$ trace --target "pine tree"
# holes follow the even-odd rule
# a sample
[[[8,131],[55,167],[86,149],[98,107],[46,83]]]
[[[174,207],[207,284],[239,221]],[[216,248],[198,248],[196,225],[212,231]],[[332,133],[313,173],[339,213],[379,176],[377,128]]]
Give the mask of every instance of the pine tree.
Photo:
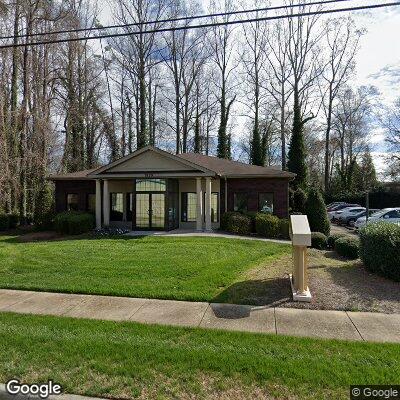
[[[250,160],[251,164],[256,165],[263,166],[263,156],[261,138],[260,132],[258,124],[254,124],[250,146]]]
[[[364,153],[362,158],[361,165],[360,169],[361,169],[362,180],[363,186],[363,190],[369,190],[377,186],[377,179],[376,172],[372,157],[368,148]]]
[[[295,96],[293,109],[294,113],[292,135],[289,148],[287,166],[289,171],[298,174],[292,184],[296,187],[300,187],[306,190],[308,182],[308,173],[306,161],[306,153],[303,134],[304,123],[302,119],[300,106],[298,97]]]
[[[306,204],[306,212],[308,219],[311,231],[314,232],[320,232],[328,236],[330,233],[330,223],[328,217],[327,211],[325,205],[321,192],[317,189],[313,188],[309,192]]]

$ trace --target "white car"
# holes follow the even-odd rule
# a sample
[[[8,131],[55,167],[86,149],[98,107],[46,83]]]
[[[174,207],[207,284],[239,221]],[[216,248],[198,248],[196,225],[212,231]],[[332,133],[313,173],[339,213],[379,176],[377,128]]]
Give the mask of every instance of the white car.
[[[368,223],[372,223],[382,221],[400,224],[400,207],[396,208],[386,208],[379,211],[371,215],[368,219]],[[366,225],[367,221],[365,216],[358,219],[357,220],[354,225],[356,229],[360,229],[362,227]]]
[[[347,218],[353,215],[355,215],[361,212],[366,210],[366,208],[364,207],[350,207],[339,211],[335,213],[335,219],[337,219],[339,223],[346,220]]]
[[[356,207],[358,208],[362,208],[360,205],[356,204],[343,204],[336,207],[336,208],[331,211],[328,212],[328,214],[329,220],[333,222],[341,213],[347,209]]]

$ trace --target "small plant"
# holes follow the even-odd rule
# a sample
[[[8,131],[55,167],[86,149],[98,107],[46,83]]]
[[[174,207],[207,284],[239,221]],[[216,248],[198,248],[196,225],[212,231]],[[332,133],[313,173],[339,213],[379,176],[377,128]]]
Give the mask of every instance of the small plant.
[[[95,224],[95,219],[93,215],[89,213],[80,212],[74,211],[68,211],[56,215],[55,220],[55,230],[59,233],[73,235],[77,235],[83,233],[88,232],[94,228]]]
[[[247,216],[237,212],[227,212],[222,215],[221,220],[221,229],[228,232],[236,234],[251,234],[251,219]]]
[[[279,218],[273,215],[258,213],[256,216],[256,232],[260,235],[269,238],[277,238],[280,233],[280,222]]]
[[[312,232],[311,235],[311,247],[317,249],[321,250],[325,250],[327,247],[327,238],[323,233],[317,232]]]
[[[332,234],[328,236],[327,241],[327,245],[329,249],[334,249],[335,243],[338,239],[344,237],[349,235],[347,235],[339,233],[335,233],[337,234]]]
[[[396,281],[400,281],[400,226],[395,224],[383,222],[369,224],[360,230],[360,257],[366,268],[370,271],[381,275]]]
[[[359,256],[360,245],[360,241],[357,237],[345,236],[336,240],[335,245],[335,251],[341,256],[351,259],[357,259]]]

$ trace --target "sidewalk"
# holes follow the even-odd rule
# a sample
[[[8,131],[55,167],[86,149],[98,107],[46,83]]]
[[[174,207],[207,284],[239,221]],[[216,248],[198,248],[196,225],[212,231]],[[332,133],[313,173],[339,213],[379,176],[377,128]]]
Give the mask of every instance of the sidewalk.
[[[400,343],[400,314],[388,314],[357,312],[313,310],[286,308],[275,308],[255,306],[210,303],[102,296],[25,291],[0,289],[0,312],[27,313],[109,320],[193,327],[297,336],[361,341],[392,342]]]

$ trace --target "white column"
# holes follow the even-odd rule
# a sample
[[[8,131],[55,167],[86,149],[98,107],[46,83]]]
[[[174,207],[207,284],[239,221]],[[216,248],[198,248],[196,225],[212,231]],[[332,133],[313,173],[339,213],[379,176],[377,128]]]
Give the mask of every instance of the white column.
[[[104,226],[109,226],[110,220],[110,196],[109,191],[108,180],[106,179],[104,180],[103,191],[103,210]]]
[[[205,222],[206,220],[205,229],[206,231],[210,231],[212,230],[211,223],[211,189],[212,191],[211,182],[211,178],[207,176],[206,180],[206,184],[205,203]]]
[[[97,229],[101,229],[101,180],[97,179],[96,182],[96,201],[95,205],[96,221],[96,227]]]
[[[123,192],[122,194],[123,196],[123,221],[126,222],[127,220],[127,199],[128,193]]]
[[[196,186],[197,202],[196,211],[197,209],[196,222],[196,228],[197,232],[202,230],[203,222],[203,212],[202,208],[203,200],[202,183],[202,179],[200,178],[196,178]]]

